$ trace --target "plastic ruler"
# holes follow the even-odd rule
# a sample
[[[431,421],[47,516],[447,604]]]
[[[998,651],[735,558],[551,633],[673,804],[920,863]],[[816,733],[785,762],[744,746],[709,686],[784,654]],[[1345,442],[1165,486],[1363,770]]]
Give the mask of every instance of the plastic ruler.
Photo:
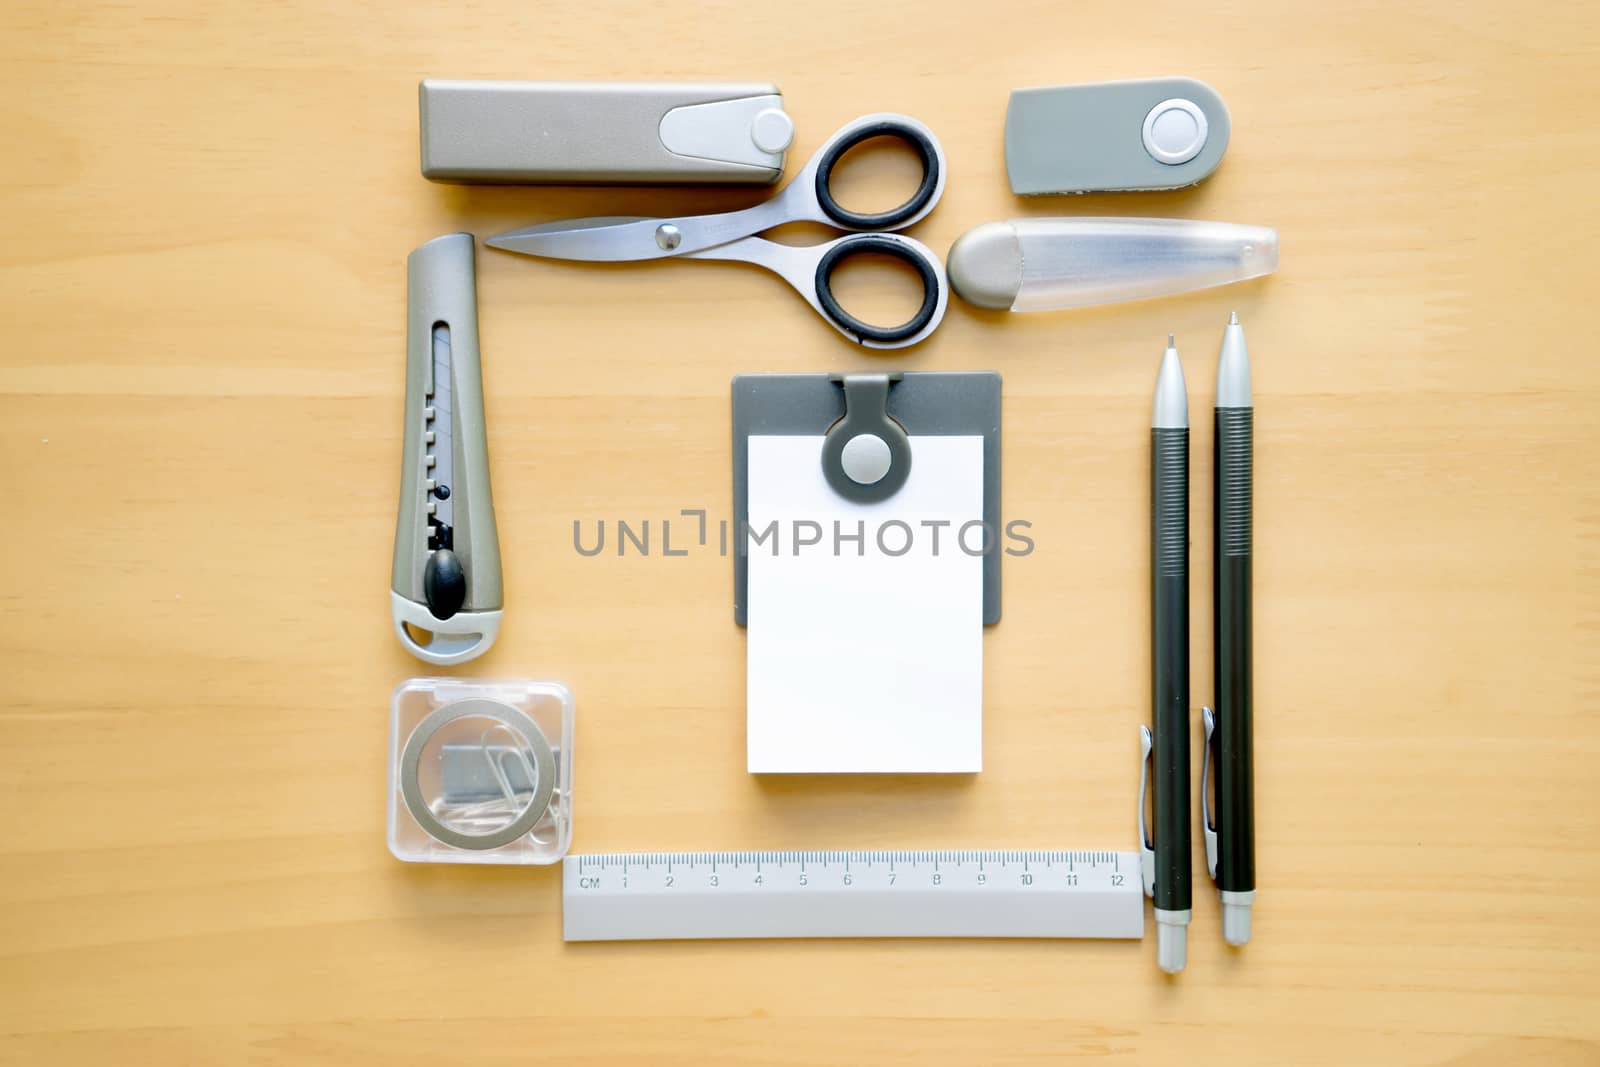
[[[568,855],[563,866],[563,936],[569,941],[761,938],[1142,938],[1144,906],[1138,854],[1132,851],[931,851],[911,850],[636,853]]]

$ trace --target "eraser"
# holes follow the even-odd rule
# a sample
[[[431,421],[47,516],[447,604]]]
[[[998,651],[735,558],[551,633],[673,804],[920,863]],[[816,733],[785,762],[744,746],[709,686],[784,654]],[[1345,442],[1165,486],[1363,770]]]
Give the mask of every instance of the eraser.
[[[1005,151],[1011,190],[1021,196],[1119,191],[1171,190],[1194,185],[1210,175],[1221,162],[1231,131],[1228,113],[1217,91],[1190,77],[1151,79],[1018,89],[1012,92],[1006,116]]]

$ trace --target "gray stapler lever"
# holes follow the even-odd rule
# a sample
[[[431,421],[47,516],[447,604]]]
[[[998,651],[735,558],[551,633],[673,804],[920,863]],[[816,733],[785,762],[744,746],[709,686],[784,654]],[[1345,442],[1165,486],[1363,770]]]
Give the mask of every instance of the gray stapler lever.
[[[487,457],[476,309],[474,245],[472,234],[458,233],[435,238],[413,251],[408,259],[408,313],[404,449],[391,587],[392,616],[398,637],[410,652],[431,664],[459,664],[485,652],[496,639],[502,611],[502,576]]]

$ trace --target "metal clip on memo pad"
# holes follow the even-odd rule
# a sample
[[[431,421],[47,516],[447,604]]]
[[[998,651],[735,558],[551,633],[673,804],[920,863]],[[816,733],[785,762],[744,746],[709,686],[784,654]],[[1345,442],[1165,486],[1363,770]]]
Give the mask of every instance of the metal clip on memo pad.
[[[471,682],[447,678],[407,680],[392,698],[387,840],[392,854],[407,862],[490,864],[549,864],[561,858],[570,846],[572,827],[572,746],[574,706],[570,692],[558,683],[533,681]]]
[[[431,664],[454,665],[482,655],[496,639],[502,612],[502,575],[487,456],[476,309],[473,235],[460,233],[439,237],[417,248],[408,259],[408,320],[404,447],[391,588],[392,619],[399,640],[412,654]]]

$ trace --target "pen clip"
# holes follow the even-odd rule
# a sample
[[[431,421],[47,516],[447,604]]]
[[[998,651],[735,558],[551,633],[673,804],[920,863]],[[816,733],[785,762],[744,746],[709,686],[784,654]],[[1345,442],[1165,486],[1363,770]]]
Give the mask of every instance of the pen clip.
[[[1155,863],[1154,844],[1147,825],[1146,797],[1153,746],[1153,737],[1149,727],[1140,725],[1141,767],[1138,806],[1138,821],[1141,858],[1141,871],[1144,894],[1148,897],[1154,897]]]
[[[1210,800],[1209,775],[1215,747],[1221,743],[1217,735],[1215,714],[1209,706],[1202,706],[1202,719],[1204,734],[1202,774],[1200,787],[1203,835],[1208,873],[1214,881],[1217,875],[1218,853],[1218,837]]]

